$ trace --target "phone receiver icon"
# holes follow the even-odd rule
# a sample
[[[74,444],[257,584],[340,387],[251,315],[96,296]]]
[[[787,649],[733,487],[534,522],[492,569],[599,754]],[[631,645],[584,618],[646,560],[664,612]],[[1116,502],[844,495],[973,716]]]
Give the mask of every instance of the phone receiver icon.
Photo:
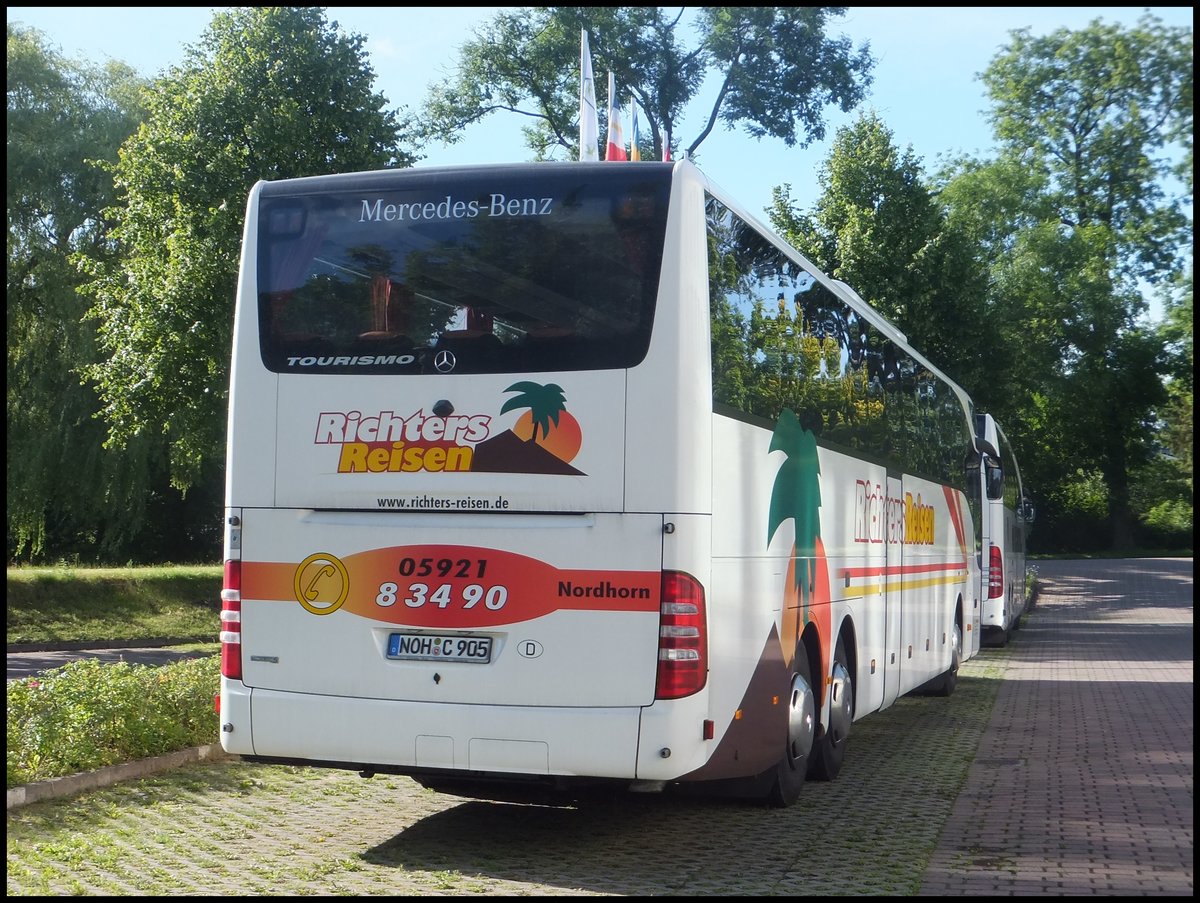
[[[331,564],[326,564],[319,569],[309,582],[304,592],[305,597],[310,601],[316,601],[319,594],[315,584],[323,577],[336,575],[336,570]]]

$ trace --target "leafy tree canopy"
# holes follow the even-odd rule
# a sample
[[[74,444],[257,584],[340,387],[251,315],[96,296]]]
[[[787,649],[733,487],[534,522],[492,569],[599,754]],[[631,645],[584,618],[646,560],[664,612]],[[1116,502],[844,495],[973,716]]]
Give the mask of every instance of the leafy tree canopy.
[[[829,157],[818,177],[822,192],[811,215],[796,211],[789,198],[790,184],[776,189],[770,215],[773,225],[828,274],[847,283],[906,334],[910,343],[973,395],[982,380],[982,356],[989,346],[983,329],[986,280],[968,236],[951,226],[932,191],[926,185],[920,164],[910,149],[901,151],[877,114],[861,114],[855,122],[838,130]]]
[[[754,138],[770,137],[803,147],[825,136],[822,112],[829,104],[847,112],[860,102],[870,85],[873,60],[866,45],[854,50],[848,38],[828,36],[829,20],[845,14],[845,7],[699,7],[689,24],[696,40],[686,42],[683,9],[670,14],[657,7],[546,7],[505,10],[462,48],[458,72],[432,89],[425,109],[427,136],[452,144],[462,139],[464,128],[499,110],[525,117],[524,137],[539,160],[561,153],[577,157],[580,32],[587,29],[596,73],[611,71],[622,96],[632,96],[644,113],[652,147],[646,158],[661,159],[663,146],[693,155],[718,122],[745,129]],[[719,80],[719,90],[696,136],[679,136],[679,125],[684,112],[709,77]]]
[[[7,39],[7,444],[8,549],[10,560],[16,555],[111,553],[143,523],[149,498],[146,461],[154,458],[154,447],[145,444],[123,455],[105,452],[95,392],[81,384],[79,369],[95,360],[94,329],[82,321],[86,306],[75,290],[81,278],[68,261],[75,252],[103,253],[104,222],[98,213],[115,200],[112,179],[88,163],[91,158],[115,161],[120,143],[133,132],[143,114],[137,97],[143,81],[128,67],[114,62],[100,68],[62,57],[38,32],[9,24]]]
[[[997,189],[1000,197],[976,205],[965,219],[984,239],[998,301],[1028,324],[1027,347],[1043,350],[1022,354],[1035,367],[1031,397],[1014,397],[1010,404],[1023,422],[1001,417],[1034,478],[1049,489],[1077,472],[1100,472],[1105,484],[1113,548],[1128,548],[1133,540],[1129,476],[1153,457],[1157,406],[1165,400],[1161,377],[1166,366],[1161,335],[1145,326],[1143,285],[1174,285],[1191,252],[1190,177],[1180,183],[1177,159],[1191,156],[1192,30],[1162,27],[1160,20],[1145,15],[1133,29],[1093,21],[1087,28],[1035,37],[1019,29],[982,75],[992,103],[991,121],[1000,146],[997,162],[962,168],[961,178],[969,181],[947,186],[947,197],[979,197],[979,185]],[[1036,437],[1041,446],[1034,454],[1024,454],[1023,437]]]
[[[1192,480],[1194,440],[1193,411],[1194,367],[1193,339],[1194,327],[1193,302],[1193,271],[1190,267],[1183,282],[1183,292],[1177,299],[1167,298],[1165,319],[1160,329],[1163,341],[1167,344],[1170,366],[1170,376],[1167,386],[1169,401],[1163,412],[1165,423],[1164,444],[1186,476],[1189,487]]]
[[[1061,29],[1043,37],[1033,37],[1026,28],[1012,33],[1011,45],[995,57],[982,77],[993,104],[990,120],[1004,153],[1045,174],[1048,184],[1045,199],[1053,205],[1060,225],[1070,231],[1103,226],[1108,236],[1113,278],[1134,277],[1154,283],[1178,274],[1191,225],[1184,211],[1190,204],[1190,166],[1185,193],[1167,196],[1168,177],[1182,172],[1167,150],[1181,151],[1191,160],[1193,53],[1191,29],[1165,27],[1152,16],[1144,16],[1133,29],[1095,21],[1077,32]]]
[[[112,172],[124,203],[107,211],[115,224],[106,237],[120,251],[118,259],[82,258],[105,359],[86,370],[99,389],[112,441],[119,444],[145,431],[162,432],[170,442],[172,480],[180,488],[193,483],[205,463],[222,459],[233,303],[246,196],[255,181],[408,165],[414,158],[400,147],[408,126],[372,88],[374,73],[365,59],[363,36],[343,34],[320,8],[242,7],[217,14],[198,45],[147,92],[148,119],[123,147]]]
[[[9,23],[7,39],[7,204],[10,241],[15,240],[26,250],[38,245],[60,248],[86,240],[79,230],[96,226],[98,209],[112,200],[111,178],[84,163],[89,157],[115,156],[116,147],[133,131],[141,114],[137,96],[143,82],[130,67],[114,61],[100,68],[64,58],[47,44],[41,34]]]

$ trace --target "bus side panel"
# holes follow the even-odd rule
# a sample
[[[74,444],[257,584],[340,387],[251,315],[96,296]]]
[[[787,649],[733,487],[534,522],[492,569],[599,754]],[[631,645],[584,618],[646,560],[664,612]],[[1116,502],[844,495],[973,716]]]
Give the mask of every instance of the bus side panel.
[[[834,601],[844,600],[856,641],[855,720],[887,706],[945,671],[951,665],[956,609],[961,599],[963,644],[972,613],[976,572],[972,564],[973,530],[963,493],[914,476],[890,477],[883,467],[822,449],[822,534],[826,539]]]
[[[762,660],[764,636],[774,630],[782,660],[789,661],[794,642],[806,628],[818,631],[822,679],[828,675],[837,634],[846,619],[854,644],[857,719],[884,706],[946,670],[950,666],[956,603],[970,599],[970,525],[963,494],[919,478],[888,479],[885,469],[824,448],[817,449],[818,483],[812,484],[793,474],[782,481],[782,468],[796,466],[783,447],[771,452],[772,434],[764,429],[715,414],[713,426],[716,467],[714,479],[713,600],[714,639],[711,651],[713,672],[729,676],[729,683],[713,685],[712,710],[718,717],[748,706],[744,694]],[[796,548],[796,520],[811,516],[815,505],[818,542],[812,559]],[[817,486],[817,491],[800,498],[777,494],[794,485]],[[809,568],[815,577],[807,594],[795,577]],[[773,535],[767,536],[773,517],[780,520]]]
[[[274,411],[278,389],[278,377],[252,364],[235,380],[230,401],[229,434],[230,461],[237,464],[226,468],[227,498],[232,506],[263,508],[275,505],[275,453],[277,436],[272,416],[263,416],[265,411]]]
[[[968,543],[969,518],[963,494],[930,481],[906,475],[902,483],[902,494],[895,509],[902,522],[904,556],[901,575],[889,575],[903,586],[904,598],[901,693],[909,692],[947,670],[951,665],[954,616],[959,598],[963,600],[964,630],[972,573],[969,563],[972,548]]]
[[[723,644],[720,664],[738,675],[721,710],[731,712],[736,708],[748,678],[762,653],[764,641],[774,632],[781,658],[790,658],[796,630],[789,639],[783,635],[783,614],[790,597],[787,581],[795,552],[793,523],[787,522],[769,536],[769,507],[775,478],[785,456],[769,452],[771,434],[767,430],[718,415],[713,416],[713,431],[718,463],[713,478],[714,514],[714,593],[721,602]]]
[[[889,594],[886,576],[888,542],[887,525],[888,497],[886,467],[823,448],[819,449],[822,485],[820,518],[823,543],[829,564],[831,595],[837,608],[832,623],[839,626],[847,616],[856,641],[855,718],[888,706],[898,694],[898,665],[889,654],[895,651],[900,620],[900,594],[898,586]]]
[[[757,657],[745,648],[744,639],[752,634],[759,649],[770,631],[771,615],[746,623],[748,609],[743,591],[732,593],[723,583],[713,530],[713,486],[729,474],[714,474],[714,442],[708,320],[707,250],[703,185],[685,168],[674,184],[655,325],[645,363],[629,371],[628,386],[625,509],[629,511],[664,511],[674,531],[665,535],[663,568],[689,573],[705,586],[709,669],[705,689],[681,700],[657,700],[643,712],[638,774],[642,780],[669,780],[705,766],[715,751],[752,674]],[[713,721],[716,737],[705,740],[705,721]],[[658,398],[672,399],[668,404],[657,403]]]
[[[645,361],[628,372],[624,511],[711,512],[712,437],[709,427],[712,396],[708,321],[709,317],[703,188],[685,172],[673,185],[654,331]]]
[[[770,431],[720,414],[709,414],[715,459],[712,480],[712,581],[709,604],[710,687],[708,712],[715,734],[706,766],[689,777],[700,781],[753,775],[771,766],[781,756],[785,726],[783,708],[775,702],[785,697],[790,672],[787,667],[795,642],[796,608],[790,608],[792,637],[789,643],[781,638],[795,531],[789,523],[768,537],[769,506],[774,478],[783,456],[770,454]]]
[[[982,647],[982,584],[979,554],[968,554],[968,578],[964,591],[964,628],[962,661],[966,662],[979,653]],[[974,521],[969,516],[967,520],[968,550],[977,549],[978,545],[974,535]]]
[[[250,194],[244,231],[234,327],[227,437],[226,499],[228,505],[266,507],[274,505],[276,431],[273,414],[277,403],[278,377],[262,365],[259,349],[259,323],[256,310],[257,302],[258,196],[261,190],[261,182]]]
[[[1013,606],[1018,616],[1025,612],[1028,604],[1025,581],[1026,561],[1024,522],[1014,509],[1005,509],[1006,532],[1011,553],[1006,569],[1013,597]]]
[[[1007,594],[1011,596],[1011,604],[1014,620],[1020,617],[1027,609],[1026,573],[1026,549],[1025,520],[1019,511],[1026,496],[1015,455],[1006,435],[997,424],[996,428],[1005,474],[1004,512],[1005,562],[1005,578]]]

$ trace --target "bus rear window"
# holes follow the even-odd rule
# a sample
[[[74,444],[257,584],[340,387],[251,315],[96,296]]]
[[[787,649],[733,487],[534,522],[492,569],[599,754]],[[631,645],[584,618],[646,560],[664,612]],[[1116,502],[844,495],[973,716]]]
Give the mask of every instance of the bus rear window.
[[[507,373],[632,367],[641,361],[648,346],[661,267],[671,167],[651,164],[622,167],[574,166],[546,163],[503,174],[492,168],[440,171],[398,170],[347,178],[336,188],[304,193],[304,180],[264,186],[260,205],[257,273],[262,357],[269,370],[291,373]]]

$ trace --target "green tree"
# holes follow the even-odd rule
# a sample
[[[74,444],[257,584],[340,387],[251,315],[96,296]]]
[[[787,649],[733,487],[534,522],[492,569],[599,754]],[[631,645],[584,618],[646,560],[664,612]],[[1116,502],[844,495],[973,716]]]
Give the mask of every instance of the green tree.
[[[1168,350],[1169,369],[1165,385],[1168,401],[1158,410],[1162,421],[1159,437],[1163,452],[1135,475],[1131,489],[1131,498],[1148,534],[1148,543],[1155,546],[1190,547],[1193,539],[1194,487],[1193,477],[1194,455],[1193,398],[1194,370],[1193,339],[1192,268],[1180,282],[1180,291],[1166,298],[1164,319],[1158,330]]]
[[[1167,387],[1169,400],[1164,412],[1166,423],[1163,444],[1188,475],[1192,474],[1194,449],[1193,406],[1194,371],[1193,335],[1194,327],[1192,270],[1190,266],[1186,278],[1182,283],[1182,294],[1176,298],[1167,298],[1165,309],[1166,315],[1160,331],[1168,350],[1170,364]]]
[[[669,13],[657,7],[547,7],[503,10],[475,40],[463,44],[457,74],[432,87],[425,111],[428,136],[452,144],[462,139],[464,128],[497,111],[512,112],[528,119],[522,134],[539,160],[564,151],[572,158],[577,157],[580,30],[587,30],[596,73],[612,72],[623,98],[631,95],[644,113],[651,144],[643,158],[661,159],[663,146],[694,154],[719,121],[732,128],[741,125],[753,138],[772,137],[802,147],[826,135],[821,111],[829,104],[847,112],[860,101],[870,84],[873,61],[865,45],[855,51],[848,38],[827,36],[828,20],[845,14],[845,7],[698,7],[694,15],[695,46],[685,47],[679,36],[684,10]],[[682,115],[709,75],[720,80],[720,88],[697,135],[681,140],[676,132]],[[608,124],[600,122],[602,141]]]
[[[95,416],[99,407],[94,391],[82,385],[79,370],[97,359],[93,327],[82,321],[87,304],[75,293],[80,278],[68,262],[75,251],[104,255],[102,210],[115,200],[112,179],[89,163],[91,158],[114,161],[119,147],[143,116],[137,96],[143,81],[128,67],[115,61],[101,68],[61,57],[38,32],[9,23],[7,37],[7,476],[8,558],[87,557],[116,553],[144,523],[153,494],[163,488],[154,471],[162,448],[151,439],[119,452],[103,449],[104,425]]]
[[[1160,378],[1165,365],[1161,339],[1146,325],[1143,286],[1169,283],[1180,273],[1192,235],[1185,211],[1191,189],[1168,195],[1178,167],[1170,152],[1191,153],[1192,30],[1167,27],[1148,15],[1129,29],[1096,21],[1080,31],[1059,30],[1040,38],[1020,29],[984,72],[1001,165],[1011,173],[1017,166],[1030,174],[1023,183],[1036,189],[1016,216],[994,223],[996,243],[1008,260],[999,271],[1009,280],[1010,298],[1020,286],[1032,293],[1025,316],[1033,326],[1029,338],[1048,350],[1029,409],[1035,412],[1029,430],[1056,431],[1062,442],[1044,456],[1024,454],[1022,459],[1037,466],[1043,459],[1070,463],[1076,471],[1098,470],[1106,486],[1112,546],[1119,549],[1132,545],[1134,519],[1130,503],[1130,475],[1152,457],[1156,407],[1165,400]]]
[[[775,189],[769,216],[776,229],[830,276],[845,282],[907,334],[910,344],[972,393],[983,380],[984,356],[989,347],[985,323],[986,272],[976,260],[976,246],[949,222],[911,149],[900,152],[878,115],[867,113],[837,132],[830,154],[818,177],[822,192],[811,215],[798,212],[789,198],[790,184]]]
[[[1043,272],[1044,256],[1040,247],[1059,241],[1052,208],[1044,201],[1045,174],[1025,167],[1020,159],[1002,158],[991,161],[978,161],[967,158],[951,161],[936,178],[938,199],[947,216],[947,227],[973,249],[974,258],[986,277],[984,309],[977,325],[985,346],[980,349],[980,374],[967,388],[978,407],[995,415],[1011,438],[1028,434],[1029,400],[1044,388],[1044,376],[1052,370],[1060,351],[1055,335],[1054,298]]]
[[[243,7],[216,14],[198,46],[188,48],[183,62],[157,81],[147,93],[148,119],[121,149],[119,161],[111,168],[123,203],[106,212],[113,224],[104,237],[119,252],[111,257],[83,255],[104,360],[86,370],[99,391],[113,444],[147,433],[162,433],[170,444],[171,481],[180,488],[219,478],[222,459],[233,304],[246,196],[255,181],[408,165],[414,158],[400,147],[408,125],[372,88],[374,73],[365,59],[363,36],[345,34],[317,8]]]

